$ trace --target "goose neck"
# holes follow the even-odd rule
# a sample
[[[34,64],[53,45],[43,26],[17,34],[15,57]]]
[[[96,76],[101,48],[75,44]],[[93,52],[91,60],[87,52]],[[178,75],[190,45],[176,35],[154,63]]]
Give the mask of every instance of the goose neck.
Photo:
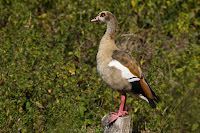
[[[114,39],[117,33],[118,29],[118,25],[116,20],[112,20],[108,22],[107,23],[107,29],[105,34],[107,34],[113,39]]]

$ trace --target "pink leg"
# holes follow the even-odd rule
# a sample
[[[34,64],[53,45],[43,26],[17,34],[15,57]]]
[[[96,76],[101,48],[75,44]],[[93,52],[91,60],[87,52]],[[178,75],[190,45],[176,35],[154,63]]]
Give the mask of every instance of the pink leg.
[[[125,95],[121,95],[121,102],[120,107],[118,113],[112,112],[110,113],[114,114],[110,117],[109,122],[110,123],[114,121],[119,117],[124,116],[124,115],[129,113],[126,111],[125,110],[126,97],[126,93]]]

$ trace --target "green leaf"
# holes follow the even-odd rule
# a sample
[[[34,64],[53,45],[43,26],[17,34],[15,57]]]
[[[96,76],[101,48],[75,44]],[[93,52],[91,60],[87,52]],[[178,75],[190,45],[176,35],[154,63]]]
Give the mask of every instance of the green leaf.
[[[30,106],[30,102],[26,102],[26,108],[29,108]]]
[[[131,5],[133,10],[136,5],[136,2],[133,0],[131,0]]]
[[[199,124],[197,123],[196,123],[192,125],[192,131],[194,131],[198,129],[199,128]]]
[[[39,16],[38,17],[38,18],[43,19],[47,18],[47,14],[45,13]]]
[[[179,73],[181,73],[185,70],[183,68],[179,68],[175,70]]]

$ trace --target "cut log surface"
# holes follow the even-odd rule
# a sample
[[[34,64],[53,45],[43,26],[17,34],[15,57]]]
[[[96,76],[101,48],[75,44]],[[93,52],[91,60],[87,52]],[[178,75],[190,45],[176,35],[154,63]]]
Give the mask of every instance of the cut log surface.
[[[132,131],[132,129],[130,125],[131,120],[131,116],[130,115],[126,115],[122,117],[120,117],[115,121],[111,123],[109,123],[109,119],[112,115],[113,114],[108,114],[104,116],[101,121],[102,123],[103,129],[103,133],[131,133]]]

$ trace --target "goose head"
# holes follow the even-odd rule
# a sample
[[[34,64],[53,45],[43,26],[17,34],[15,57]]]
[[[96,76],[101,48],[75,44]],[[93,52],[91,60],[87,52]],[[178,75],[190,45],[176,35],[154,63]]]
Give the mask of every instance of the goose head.
[[[103,11],[99,13],[95,18],[90,21],[91,22],[96,22],[100,21],[98,22],[103,22],[107,24],[107,29],[105,34],[106,34],[110,35],[113,39],[116,35],[118,27],[118,23],[116,18],[111,12],[107,11]]]
[[[110,18],[114,17],[114,16],[111,12],[107,11],[103,11],[99,13],[95,18],[90,21],[91,22],[97,22],[98,21],[107,23],[108,21],[109,23]]]

